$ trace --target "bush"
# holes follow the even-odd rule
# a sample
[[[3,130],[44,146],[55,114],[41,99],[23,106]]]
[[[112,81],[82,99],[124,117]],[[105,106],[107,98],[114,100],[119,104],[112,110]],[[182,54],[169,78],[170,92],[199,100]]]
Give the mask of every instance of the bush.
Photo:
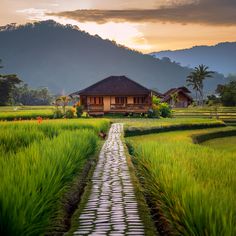
[[[172,115],[172,111],[170,105],[167,103],[160,103],[159,108],[160,115],[165,118],[167,117],[171,117]]]
[[[77,106],[76,109],[76,114],[79,119],[81,117],[83,113],[83,109],[82,106]]]
[[[147,118],[159,118],[160,116],[159,110],[157,109],[149,109],[148,112],[147,116],[149,117]]]
[[[61,110],[56,110],[55,112],[54,110],[53,118],[55,119],[59,119],[63,117],[63,114]]]
[[[75,116],[73,107],[72,109],[68,109],[65,114],[65,117],[68,118],[74,118]]]

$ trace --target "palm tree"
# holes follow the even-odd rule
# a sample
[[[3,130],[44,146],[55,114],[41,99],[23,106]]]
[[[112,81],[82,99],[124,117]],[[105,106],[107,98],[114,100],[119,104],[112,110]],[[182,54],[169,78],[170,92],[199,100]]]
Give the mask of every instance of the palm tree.
[[[71,100],[71,98],[67,96],[61,96],[57,98],[55,104],[56,102],[56,106],[57,108],[60,104],[62,107],[63,112],[65,115],[66,110],[66,107]]]
[[[200,88],[199,81],[197,77],[194,72],[191,72],[189,76],[187,76],[187,81],[186,79],[187,85],[188,87],[192,87],[192,88],[195,92],[195,99],[198,104],[198,95]]]
[[[187,86],[192,86],[193,88],[196,92],[196,98],[198,93],[199,94],[201,101],[202,106],[203,104],[204,92],[203,87],[204,89],[203,81],[208,78],[212,78],[213,71],[208,71],[209,67],[202,64],[197,67],[194,68],[194,71],[191,72],[189,76],[188,76],[186,81],[188,82]]]

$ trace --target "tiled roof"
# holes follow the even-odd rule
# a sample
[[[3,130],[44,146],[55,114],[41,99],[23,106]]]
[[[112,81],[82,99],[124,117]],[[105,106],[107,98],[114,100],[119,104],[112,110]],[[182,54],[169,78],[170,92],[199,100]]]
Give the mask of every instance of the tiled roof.
[[[111,76],[109,77],[104,79],[80,91],[76,92],[70,95],[98,95],[96,96],[103,95],[118,95],[122,96],[135,95],[145,95],[150,93],[150,90],[130,79],[125,76]]]

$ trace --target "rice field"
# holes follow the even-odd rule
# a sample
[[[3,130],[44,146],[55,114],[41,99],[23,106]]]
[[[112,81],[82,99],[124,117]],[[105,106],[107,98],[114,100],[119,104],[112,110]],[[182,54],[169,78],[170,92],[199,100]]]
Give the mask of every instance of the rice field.
[[[173,114],[174,118],[213,118],[222,120],[232,125],[232,124],[236,125],[236,107],[217,107],[217,108],[213,106],[214,107],[202,107],[182,108],[175,108]]]
[[[166,230],[170,235],[209,235],[216,236],[220,235],[229,236],[236,235],[235,217],[236,213],[236,152],[227,148],[216,148],[210,145],[206,146],[193,143],[192,136],[224,131],[228,132],[234,128],[225,126],[224,128],[214,128],[202,130],[198,130],[178,131],[132,137],[126,139],[132,155],[136,170],[144,189],[145,194],[155,215],[159,215],[157,222],[159,222],[159,227]]]
[[[55,227],[52,222],[57,218],[61,211],[61,207],[63,204],[63,197],[73,180],[79,176],[85,165],[89,161],[90,157],[94,154],[98,144],[98,132],[102,130],[106,132],[109,126],[109,121],[104,119],[82,119],[78,120],[69,120],[43,121],[41,124],[36,121],[0,122],[0,177],[1,181],[0,188],[0,235],[44,235]]]
[[[215,138],[202,143],[202,145],[217,149],[222,150],[226,150],[228,152],[235,152],[236,154],[236,136],[234,136],[232,137]]]
[[[200,124],[215,124],[217,123],[222,124],[223,122],[219,120],[214,119],[200,118],[162,118],[160,119],[123,119],[121,120],[125,125],[126,128],[132,127],[137,128],[146,128],[159,127],[163,127],[176,125],[191,124],[189,125]]]
[[[22,120],[29,119],[27,120],[34,119],[35,119],[40,116],[40,117],[45,118],[53,118],[53,113],[55,109],[53,106],[1,106],[0,109],[0,120],[17,120],[21,119]]]
[[[200,129],[212,128],[217,127],[222,127],[226,124],[222,121],[214,119],[194,118],[166,118],[164,119],[123,119],[123,121],[125,125],[125,135],[126,137],[131,136],[141,135],[153,133],[157,133],[178,130]]]

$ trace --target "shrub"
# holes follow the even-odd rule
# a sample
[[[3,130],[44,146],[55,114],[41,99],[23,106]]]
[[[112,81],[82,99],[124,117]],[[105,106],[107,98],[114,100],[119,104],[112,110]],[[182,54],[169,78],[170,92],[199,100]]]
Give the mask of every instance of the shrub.
[[[167,103],[160,103],[159,108],[160,115],[165,118],[167,117],[171,117],[172,115],[172,111],[170,105]]]
[[[56,110],[55,112],[54,110],[53,118],[55,119],[59,119],[63,117],[63,114],[61,110]]]
[[[82,106],[77,106],[76,109],[76,114],[79,119],[83,114],[83,110]]]
[[[153,96],[152,99],[152,103],[155,105],[159,105],[161,102],[160,98],[159,98],[155,96]]]
[[[68,118],[74,118],[75,116],[74,109],[72,108],[73,109],[68,109],[65,114],[65,117]]]
[[[160,118],[160,115],[159,106],[158,106],[154,104],[153,103],[152,109],[149,109],[148,114],[148,118]]]

